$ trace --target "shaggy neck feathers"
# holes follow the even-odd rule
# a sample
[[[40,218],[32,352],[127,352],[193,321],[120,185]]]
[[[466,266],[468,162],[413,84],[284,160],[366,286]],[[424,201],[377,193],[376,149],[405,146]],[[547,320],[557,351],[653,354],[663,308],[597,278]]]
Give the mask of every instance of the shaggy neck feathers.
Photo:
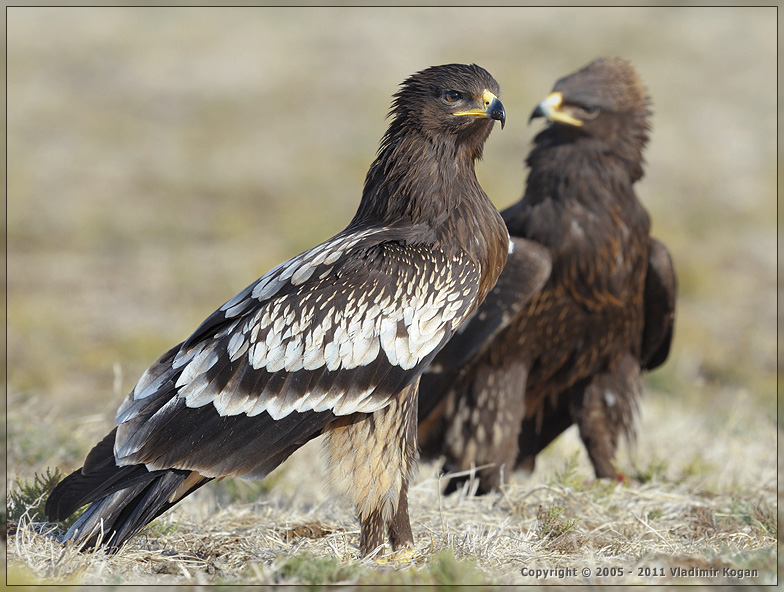
[[[616,131],[627,129],[625,133],[610,143],[575,130],[552,125],[540,133],[535,140],[535,145],[526,162],[530,169],[525,196],[526,200],[554,199],[561,201],[574,200],[593,207],[602,207],[606,199],[614,202],[618,195],[627,195],[629,200],[635,200],[633,184],[643,176],[643,150],[647,140],[647,127],[643,119],[634,127],[627,122],[617,122]],[[589,192],[588,188],[602,188],[602,193]]]
[[[468,142],[458,134],[443,134],[437,139],[418,129],[408,129],[393,122],[383,140],[378,156],[368,172],[360,206],[349,227],[357,229],[370,226],[411,226],[419,229],[412,233],[412,241],[416,242],[426,236],[426,241],[448,253],[464,252],[483,269],[482,298],[493,285],[505,263],[508,252],[508,233],[502,219],[476,178],[474,164],[481,152],[482,144],[492,128],[492,122],[479,122]]]

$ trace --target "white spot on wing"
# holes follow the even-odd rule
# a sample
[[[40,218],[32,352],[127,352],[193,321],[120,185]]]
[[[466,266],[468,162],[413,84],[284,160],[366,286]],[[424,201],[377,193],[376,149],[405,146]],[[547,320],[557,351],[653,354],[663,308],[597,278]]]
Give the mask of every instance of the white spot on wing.
[[[218,361],[219,356],[214,347],[210,347],[204,349],[188,363],[174,386],[178,388],[193,382],[196,377],[202,375]]]
[[[245,336],[242,332],[237,332],[232,335],[228,345],[227,352],[231,361],[235,361],[241,354],[240,351],[241,349],[243,354],[247,348],[247,344],[245,340]]]
[[[304,282],[308,280],[315,270],[316,269],[313,265],[306,263],[299,268],[291,277],[291,283],[297,286]]]
[[[413,368],[416,364],[417,360],[411,353],[409,346],[410,342],[408,336],[400,336],[395,339],[394,347],[395,345],[395,353],[397,360],[397,364],[404,369],[408,369]]]
[[[273,373],[283,369],[285,361],[286,348],[279,344],[274,348],[270,348],[267,354],[265,365],[267,372]]]
[[[378,338],[369,338],[358,337],[353,343],[352,361],[358,366],[364,366],[375,360],[380,349],[380,346]]]
[[[280,288],[281,284],[275,277],[267,277],[273,272],[271,272],[265,276],[257,283],[252,292],[252,296],[256,299],[263,302],[268,299]]]
[[[615,405],[617,401],[616,395],[611,391],[610,390],[606,390],[604,394],[604,396],[605,402],[607,406],[611,407]]]
[[[339,355],[339,345],[333,341],[327,343],[324,348],[324,357],[327,368],[330,372],[338,369],[340,360]]]
[[[372,393],[375,387],[370,387],[351,397],[344,397],[335,404],[332,408],[333,413],[337,415],[348,415],[361,410],[366,411],[362,406],[362,403],[368,395]]]
[[[212,389],[208,389],[209,383],[203,375],[196,380],[190,383],[180,391],[180,396],[185,395],[186,406],[190,408],[195,408],[203,406],[213,401],[215,394]]]
[[[326,265],[330,265],[334,263],[342,256],[343,252],[341,251],[335,251],[331,253],[324,259],[323,263]]]
[[[395,347],[395,340],[397,333],[397,323],[388,317],[382,318],[380,330],[381,330],[380,340],[381,345],[387,355],[390,363],[394,365],[398,364]]]
[[[249,307],[251,303],[249,299],[245,299],[235,305],[226,309],[225,312],[225,317],[230,318],[237,316],[243,312]]]
[[[420,262],[404,253],[401,260],[410,267],[405,277],[399,275],[390,283],[375,281],[357,289],[339,284],[340,289],[294,292],[264,301],[280,290],[287,278],[293,283],[304,282],[339,259],[359,238],[339,243],[334,241],[278,267],[245,292],[245,298],[235,298],[224,306],[227,315],[236,312],[239,316],[231,327],[221,331],[222,340],[199,345],[190,351],[179,354],[174,363],[184,368],[176,386],[189,407],[197,407],[212,401],[219,413],[257,415],[265,410],[276,419],[295,411],[332,409],[336,414],[375,410],[386,404],[385,399],[372,396],[375,385],[361,391],[350,387],[346,393],[333,389],[323,393],[315,384],[312,393],[263,391],[259,394],[237,392],[239,375],[231,377],[224,392],[216,392],[204,374],[222,357],[221,369],[245,356],[252,368],[270,373],[279,372],[351,370],[376,361],[382,349],[388,362],[408,370],[420,363],[438,347],[449,330],[463,322],[468,299],[475,291],[475,269],[460,258],[444,263]],[[142,377],[134,392],[135,398],[145,391],[155,392],[160,386],[158,378]],[[262,305],[247,300],[251,293]],[[217,343],[225,343],[225,349],[218,351]],[[247,314],[247,306],[255,306],[254,312]],[[268,383],[267,388],[280,388]]]
[[[294,372],[302,369],[303,363],[304,342],[300,339],[291,339],[288,343],[283,364],[286,371],[290,372]]]
[[[133,399],[137,400],[145,398],[157,392],[163,383],[170,378],[169,374],[165,372],[162,372],[155,376],[150,373],[151,368],[146,371],[134,388],[133,393]]]
[[[324,348],[319,345],[318,347],[307,347],[304,353],[303,362],[303,370],[315,370],[325,365],[326,363],[324,355],[325,355]]]
[[[257,342],[254,346],[251,355],[251,364],[253,368],[258,369],[263,368],[266,363],[266,358],[268,349],[265,342]]]

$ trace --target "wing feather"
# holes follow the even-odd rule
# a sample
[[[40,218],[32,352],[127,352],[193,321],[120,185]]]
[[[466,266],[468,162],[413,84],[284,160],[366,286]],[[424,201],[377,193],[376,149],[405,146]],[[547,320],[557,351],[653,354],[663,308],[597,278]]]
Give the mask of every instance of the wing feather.
[[[513,242],[514,247],[508,258],[507,263],[498,281],[481,305],[458,330],[456,334],[436,357],[426,374],[452,372],[462,367],[469,361],[478,357],[500,332],[504,330],[516,316],[544,286],[551,273],[551,257],[548,250],[535,242],[521,238],[516,237],[509,239]],[[423,376],[423,382],[430,380]]]
[[[676,278],[673,264],[668,250],[662,242],[651,237],[649,243],[648,268],[645,281],[644,304],[645,321],[642,340],[641,363],[644,369],[651,370],[663,364],[669,354],[673,333],[675,313],[676,288]]]
[[[185,342],[166,353],[145,374],[118,411],[115,452],[119,465],[143,463],[151,470],[166,468],[194,470],[209,478],[228,474],[261,478],[272,466],[272,458],[285,459],[293,442],[313,438],[334,416],[373,411],[385,407],[396,393],[412,382],[472,310],[478,289],[480,270],[464,256],[448,257],[434,245],[412,242],[410,229],[387,229],[348,231],[275,268],[214,312]]]

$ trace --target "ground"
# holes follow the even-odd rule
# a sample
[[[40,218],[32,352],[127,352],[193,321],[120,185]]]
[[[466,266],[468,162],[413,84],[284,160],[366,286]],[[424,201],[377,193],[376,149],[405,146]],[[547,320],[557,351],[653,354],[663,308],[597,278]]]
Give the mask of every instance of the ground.
[[[577,435],[571,431],[549,448],[531,478],[516,473],[501,494],[475,497],[467,490],[445,498],[438,495],[440,484],[433,464],[422,464],[410,495],[416,547],[411,556],[361,560],[358,555],[359,529],[348,504],[337,501],[313,481],[321,472],[319,443],[310,443],[269,479],[271,483],[224,482],[201,491],[161,519],[116,556],[83,555],[64,548],[51,537],[52,524],[23,525],[8,542],[12,565],[23,566],[46,581],[96,583],[259,583],[388,582],[454,583],[449,576],[457,569],[458,582],[493,583],[697,584],[774,583],[776,576],[776,458],[769,445],[775,438],[775,425],[751,405],[748,396],[733,394],[725,403],[732,411],[732,420],[717,425],[715,418],[701,419],[703,404],[675,404],[666,394],[650,392],[642,408],[641,434],[632,457],[624,453],[618,464],[627,476],[624,483],[594,480]],[[707,451],[695,447],[694,442],[715,442]],[[693,567],[704,570],[702,578],[688,573]],[[529,572],[555,570],[542,578]],[[450,571],[433,573],[445,563]],[[750,468],[744,458],[759,459]],[[313,563],[321,566],[316,572],[308,570]],[[679,567],[685,575],[672,574]]]
[[[617,463],[624,483],[596,482],[573,430],[545,451],[533,475],[513,474],[502,494],[476,498],[468,491],[442,498],[434,464],[422,464],[412,489],[410,509],[417,547],[410,555],[363,561],[357,556],[358,528],[350,507],[322,488],[319,443],[311,443],[262,483],[226,481],[203,488],[113,557],[78,554],[57,544],[55,526],[13,515],[7,541],[9,582],[138,584],[259,583],[628,583],[667,584],[775,583],[777,575],[777,410],[776,21],[774,8],[548,9],[128,9],[11,8],[8,12],[7,403],[8,484],[13,494],[55,466],[64,472],[78,468],[90,446],[111,428],[116,406],[156,356],[187,336],[210,312],[271,267],[343,229],[358,203],[363,178],[383,131],[391,93],[406,76],[429,65],[456,61],[480,63],[499,80],[508,117],[506,128],[494,130],[476,173],[499,209],[520,198],[525,177],[522,163],[538,124],[525,125],[531,111],[557,78],[601,55],[620,55],[633,61],[652,93],[654,126],[639,193],[653,220],[653,230],[673,251],[680,287],[674,347],[667,365],[647,376],[636,445],[623,447]]]

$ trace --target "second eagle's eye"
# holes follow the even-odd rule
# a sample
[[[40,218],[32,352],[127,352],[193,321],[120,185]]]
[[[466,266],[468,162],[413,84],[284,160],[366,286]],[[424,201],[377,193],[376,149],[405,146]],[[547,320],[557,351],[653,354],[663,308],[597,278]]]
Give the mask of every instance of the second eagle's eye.
[[[450,90],[444,92],[443,97],[445,101],[452,103],[456,102],[462,98],[462,94],[457,91]]]
[[[594,106],[581,106],[580,109],[582,116],[587,119],[592,119],[596,117],[599,113],[599,109]]]

